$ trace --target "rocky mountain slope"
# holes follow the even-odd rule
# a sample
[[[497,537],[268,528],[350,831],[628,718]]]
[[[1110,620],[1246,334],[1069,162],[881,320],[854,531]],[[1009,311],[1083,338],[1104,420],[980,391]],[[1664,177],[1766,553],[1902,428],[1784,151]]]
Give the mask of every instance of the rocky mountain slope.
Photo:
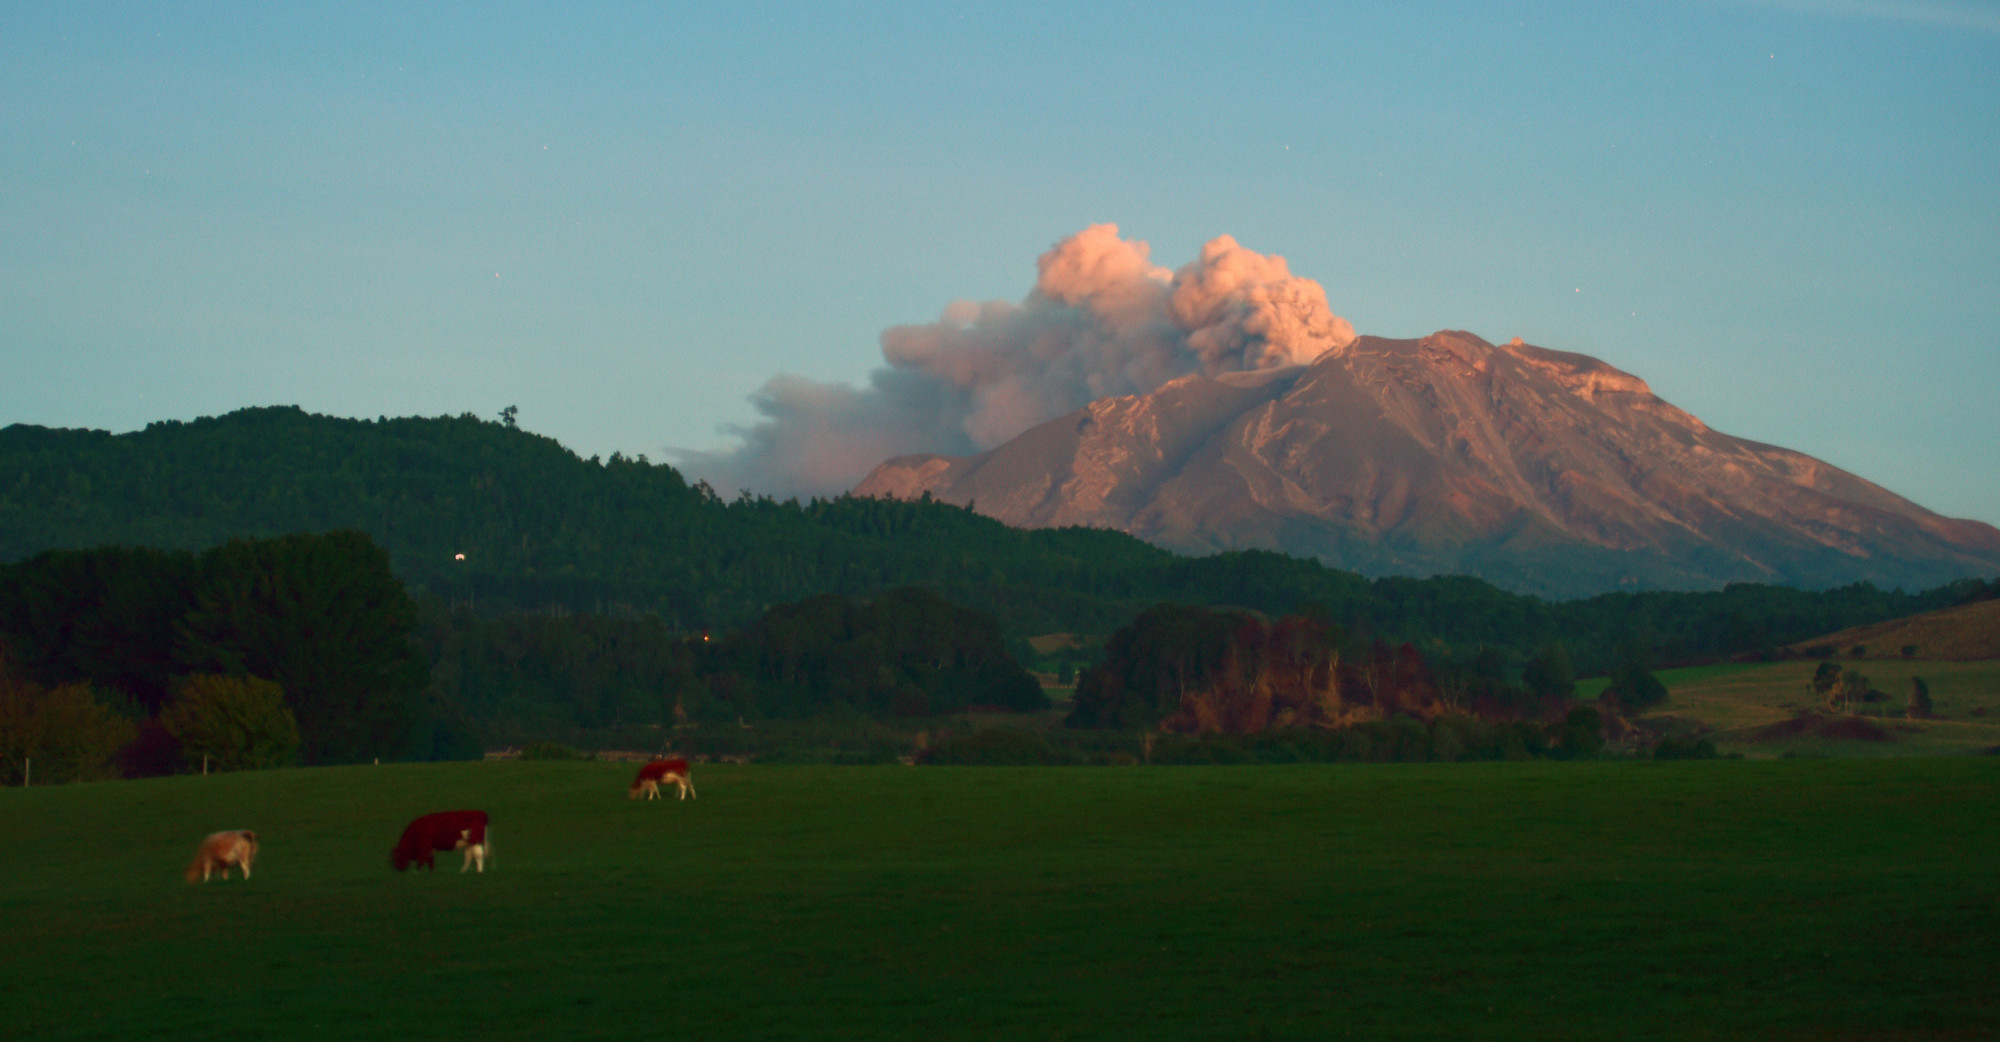
[[[927,493],[1021,527],[1091,526],[1120,530],[1177,551],[1270,548],[1371,574],[1469,573],[1519,591],[1566,597],[1617,589],[1710,588],[1741,580],[1825,587],[1859,581],[1914,588],[2000,571],[2000,531],[1985,523],[1944,518],[1861,478],[1798,452],[1724,435],[1652,394],[1644,381],[1587,356],[1445,331],[1413,341],[1364,337],[1305,366],[1181,378],[1150,394],[1100,400],[976,456],[901,456],[881,464],[855,490],[858,494],[907,498]]]

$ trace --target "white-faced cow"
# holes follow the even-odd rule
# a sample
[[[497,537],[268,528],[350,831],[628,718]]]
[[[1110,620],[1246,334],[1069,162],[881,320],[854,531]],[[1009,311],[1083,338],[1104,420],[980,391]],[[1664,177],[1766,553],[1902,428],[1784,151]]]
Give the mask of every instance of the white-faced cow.
[[[435,872],[435,853],[441,851],[464,850],[461,873],[476,864],[482,874],[490,851],[488,816],[483,810],[461,810],[427,814],[410,822],[391,854],[390,863],[395,870],[403,871],[415,863]]]
[[[226,881],[230,867],[240,867],[245,881],[250,877],[252,865],[258,849],[257,835],[249,830],[227,830],[213,833],[204,838],[186,872],[187,883],[207,882],[213,872],[219,872]]]
[[[664,783],[672,783],[678,787],[679,797],[684,800],[696,795],[691,780],[691,774],[688,762],[680,757],[650,761],[641,768],[631,786],[627,798],[635,798],[645,791],[649,800],[659,798],[659,786]]]

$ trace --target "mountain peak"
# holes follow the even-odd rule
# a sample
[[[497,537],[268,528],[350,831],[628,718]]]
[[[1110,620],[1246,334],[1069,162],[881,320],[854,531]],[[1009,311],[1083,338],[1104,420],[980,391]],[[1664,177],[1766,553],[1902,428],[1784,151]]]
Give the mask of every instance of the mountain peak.
[[[975,457],[909,456],[884,462],[855,489],[858,494],[912,497],[926,492],[1022,527],[1081,525],[1118,529],[1181,552],[1271,548],[1374,574],[1464,572],[1525,592],[1570,596],[1623,588],[1709,588],[1740,580],[1825,585],[1867,580],[1888,585],[1925,585],[2000,569],[2000,532],[1982,523],[1943,518],[1845,471],[1799,453],[1724,435],[1654,395],[1645,381],[1590,356],[1512,341],[1498,346],[1465,331],[1442,330],[1416,340],[1363,337],[1308,364],[1174,380],[1151,393],[1100,400]]]

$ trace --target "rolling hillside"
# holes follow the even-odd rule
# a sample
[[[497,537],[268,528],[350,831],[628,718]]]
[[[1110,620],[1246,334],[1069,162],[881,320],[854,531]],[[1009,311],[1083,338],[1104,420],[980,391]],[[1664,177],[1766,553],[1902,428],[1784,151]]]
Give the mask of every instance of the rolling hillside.
[[[1984,600],[1902,618],[1849,628],[1792,645],[1785,650],[1802,655],[1833,653],[1843,658],[1877,659],[1906,657],[1960,661],[2000,659],[2000,600]],[[1866,648],[1862,656],[1853,655],[1856,647]],[[1905,657],[1904,648],[1912,649]]]

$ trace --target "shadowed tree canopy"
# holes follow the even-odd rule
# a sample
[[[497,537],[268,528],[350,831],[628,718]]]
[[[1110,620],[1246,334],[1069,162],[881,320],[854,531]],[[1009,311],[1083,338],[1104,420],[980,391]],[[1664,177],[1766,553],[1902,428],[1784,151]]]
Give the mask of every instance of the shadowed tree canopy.
[[[175,684],[174,701],[161,713],[161,724],[179,743],[187,765],[219,770],[244,770],[277,767],[289,763],[300,742],[295,716],[285,707],[282,689],[269,680],[247,676],[194,675],[180,678]]]
[[[1331,729],[1407,715],[1431,718],[1448,709],[1442,688],[1420,651],[1407,643],[1349,641],[1341,631],[1312,616],[1289,616],[1270,621],[1240,609],[1226,612],[1164,603],[1149,610],[1108,640],[1104,662],[1081,673],[1068,723],[1072,727],[1157,728],[1173,732],[1246,734],[1298,728]]]
[[[350,762],[401,754],[414,721],[413,701],[428,679],[428,665],[412,641],[416,607],[389,567],[387,555],[361,532],[341,531],[266,539],[236,539],[199,554],[117,547],[48,552],[0,570],[0,637],[14,653],[26,678],[46,687],[85,682],[109,699],[155,714],[167,704],[175,677],[197,673],[263,678],[279,685],[299,727],[302,759],[308,763]]]
[[[176,655],[178,625],[190,609],[197,566],[194,554],[153,549],[107,547],[80,551],[50,551],[4,571],[0,583],[0,634],[10,638],[20,672],[45,686],[83,680],[102,690],[130,699],[149,712],[157,712],[167,698],[172,678],[180,671]]]
[[[773,608],[757,622],[704,651],[703,671],[711,677],[732,677],[736,680],[710,684],[701,712],[707,716],[749,715],[796,716],[834,710],[871,716],[948,714],[982,706],[1019,712],[1047,708],[1047,696],[1009,653],[996,621],[984,612],[955,605],[933,591],[903,587],[864,602],[829,594]]]
[[[99,703],[86,683],[68,683],[49,689],[19,675],[4,647],[0,647],[0,785],[49,784],[117,777],[116,754],[132,738],[135,729],[129,721]]]
[[[387,555],[361,532],[341,531],[317,535],[295,535],[266,540],[236,539],[203,554],[193,605],[185,620],[180,660],[188,670],[265,678],[280,685],[299,724],[302,758],[309,764],[352,762],[400,753],[412,723],[412,700],[428,681],[428,666],[411,640],[417,609],[391,570]]]

